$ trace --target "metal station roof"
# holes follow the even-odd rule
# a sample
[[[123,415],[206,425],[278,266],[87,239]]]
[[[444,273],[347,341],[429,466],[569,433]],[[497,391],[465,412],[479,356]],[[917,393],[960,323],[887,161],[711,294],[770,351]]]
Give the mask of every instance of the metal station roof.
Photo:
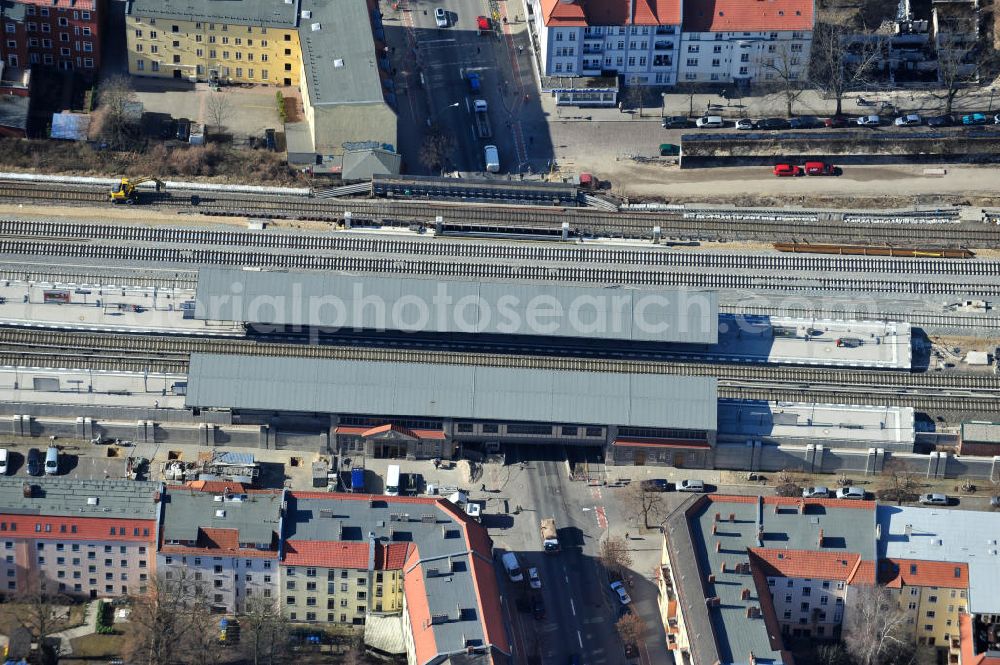
[[[716,378],[489,367],[462,365],[376,362],[206,354],[195,354],[191,357],[186,404],[190,407],[454,418],[524,422],[576,423],[712,430],[716,429]]]
[[[716,344],[718,337],[718,300],[716,292],[680,289],[569,286],[531,282],[500,282],[300,272],[270,272],[206,267],[199,270],[195,319],[274,325],[312,326],[317,328],[448,333],[474,333],[626,340],[651,342]]]

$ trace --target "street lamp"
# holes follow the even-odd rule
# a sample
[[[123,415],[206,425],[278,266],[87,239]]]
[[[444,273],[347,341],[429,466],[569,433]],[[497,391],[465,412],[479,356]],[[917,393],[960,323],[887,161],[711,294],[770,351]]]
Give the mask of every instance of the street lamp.
[[[667,93],[665,92],[661,92],[661,120],[665,115],[665,98]]]

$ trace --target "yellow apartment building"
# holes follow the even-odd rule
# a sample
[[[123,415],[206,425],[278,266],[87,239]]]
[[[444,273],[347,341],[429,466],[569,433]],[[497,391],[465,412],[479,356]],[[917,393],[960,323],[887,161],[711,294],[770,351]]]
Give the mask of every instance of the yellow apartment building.
[[[918,645],[952,649],[957,653],[957,642],[959,638],[959,613],[967,611],[968,603],[969,573],[967,564],[959,563],[891,558],[880,561],[880,582],[897,594],[900,609],[907,615],[907,624],[911,630]]]

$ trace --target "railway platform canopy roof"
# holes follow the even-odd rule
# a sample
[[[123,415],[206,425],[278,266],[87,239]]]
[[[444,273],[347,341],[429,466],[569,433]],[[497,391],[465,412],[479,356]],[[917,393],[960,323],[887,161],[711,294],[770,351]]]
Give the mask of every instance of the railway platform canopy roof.
[[[485,334],[691,344],[715,344],[718,339],[718,300],[716,292],[678,288],[634,288],[575,286],[522,282],[436,279],[300,272],[277,272],[203,267],[199,272],[195,319],[217,322],[243,322],[257,329],[295,327],[326,331],[362,331],[449,334]]]
[[[717,385],[716,378],[458,365],[268,357],[194,353],[191,358],[186,401],[188,408],[217,408],[256,411],[278,411],[492,420],[515,422],[592,424],[715,431],[717,415]]]

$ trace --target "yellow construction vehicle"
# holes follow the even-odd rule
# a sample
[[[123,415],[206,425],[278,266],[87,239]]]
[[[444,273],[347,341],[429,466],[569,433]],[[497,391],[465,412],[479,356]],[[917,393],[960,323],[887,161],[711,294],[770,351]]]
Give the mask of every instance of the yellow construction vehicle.
[[[138,201],[138,185],[147,182],[155,182],[157,193],[164,184],[162,181],[154,177],[143,177],[138,179],[132,180],[127,177],[122,177],[119,183],[113,186],[109,193],[110,201],[116,204],[120,203],[133,204]]]

